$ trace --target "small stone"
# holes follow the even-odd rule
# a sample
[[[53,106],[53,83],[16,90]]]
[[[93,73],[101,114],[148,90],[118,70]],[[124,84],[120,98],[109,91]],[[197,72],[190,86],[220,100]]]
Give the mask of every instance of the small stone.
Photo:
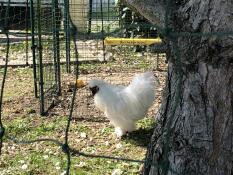
[[[106,72],[110,72],[111,71],[111,67],[107,67],[105,71]]]
[[[27,164],[23,164],[21,168],[24,170],[25,170],[29,167],[28,166]]]
[[[81,138],[86,138],[87,136],[87,134],[83,132],[80,134]]]
[[[49,156],[48,155],[44,155],[43,157],[44,159],[48,159]]]
[[[109,146],[109,141],[106,141],[105,144],[107,146]]]
[[[112,175],[119,175],[123,174],[123,171],[120,169],[115,169],[114,171],[113,169]]]
[[[143,52],[138,52],[137,55],[137,57],[142,57],[144,55]]]

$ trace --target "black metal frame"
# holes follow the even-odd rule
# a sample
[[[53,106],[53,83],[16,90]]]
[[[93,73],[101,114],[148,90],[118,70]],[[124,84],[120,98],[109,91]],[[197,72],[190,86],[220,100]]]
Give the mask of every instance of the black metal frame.
[[[58,0],[52,0],[51,4],[45,4],[51,8],[52,26],[52,31],[47,32],[42,29],[42,23],[43,25],[42,16],[41,12],[44,4],[41,4],[41,0],[35,0],[37,1],[30,0],[30,8],[31,24],[32,46],[33,65],[34,83],[35,97],[39,97],[40,105],[40,115],[47,115],[48,111],[54,106],[56,97],[61,96],[61,81],[60,58],[60,20],[58,15],[59,13],[59,7]],[[47,48],[43,45],[45,40],[44,36],[52,37],[52,48]],[[46,58],[44,58],[45,53],[46,49],[50,49],[49,53],[52,53],[52,55],[48,55],[48,57],[51,56],[50,62],[46,62]],[[55,77],[49,80],[50,84],[46,84],[47,79],[47,74],[52,74],[48,76]],[[34,7],[34,3],[36,3],[36,7]]]

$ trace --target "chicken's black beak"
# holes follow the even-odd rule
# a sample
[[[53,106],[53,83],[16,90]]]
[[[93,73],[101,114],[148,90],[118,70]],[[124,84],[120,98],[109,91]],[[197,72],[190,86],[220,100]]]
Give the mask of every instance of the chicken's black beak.
[[[93,96],[99,91],[99,87],[97,86],[93,86],[95,87],[89,87],[89,88],[91,91]]]

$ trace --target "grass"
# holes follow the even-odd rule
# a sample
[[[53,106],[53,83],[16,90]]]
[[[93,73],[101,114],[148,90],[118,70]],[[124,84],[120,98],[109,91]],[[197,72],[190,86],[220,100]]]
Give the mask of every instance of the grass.
[[[8,68],[8,72],[6,80],[6,86],[4,94],[4,100],[12,100],[21,96],[25,95],[25,92],[27,95],[28,90],[32,90],[33,88],[32,77],[33,75],[31,69],[25,68],[16,69]],[[3,74],[1,70],[0,75],[2,78]],[[22,86],[23,87],[25,88],[23,92],[22,90]],[[0,69],[2,70],[4,69]]]
[[[9,152],[7,155],[6,153],[1,157],[0,172],[4,172],[8,170],[8,174],[60,174],[66,170],[66,156],[59,147],[50,143],[37,143],[29,145],[17,145],[7,140],[4,140]],[[121,157],[125,157],[137,159],[141,159],[144,157],[145,149],[141,143],[143,142],[147,142],[149,138],[146,138],[143,132],[136,137],[127,136],[121,140],[108,139],[111,137],[113,129],[112,127],[101,128],[97,131],[92,129],[85,123],[78,123],[78,125],[72,125],[70,132],[70,145],[74,148],[89,153]],[[48,138],[54,138],[62,141],[64,137],[64,128],[66,125],[66,119],[58,117],[48,120],[39,116],[33,116],[29,117],[25,116],[6,124],[7,135],[13,135],[19,139],[28,140],[45,137]],[[97,174],[110,174],[116,169],[120,169],[123,174],[138,174],[138,170],[141,164],[135,163],[121,162],[98,158],[72,157],[72,161],[71,174]],[[148,126],[152,124],[151,120],[147,118],[138,124],[146,128],[145,122]],[[85,138],[80,137],[80,133],[86,133],[87,137]],[[13,146],[15,152],[11,152]],[[26,165],[27,169],[24,169]]]
[[[12,60],[22,59],[26,59],[26,51],[25,53],[26,47],[26,41],[22,41],[24,42],[15,43],[11,43],[9,48],[10,50],[9,55],[9,59]],[[4,57],[5,57],[6,53],[6,45],[2,45],[2,47],[0,44],[0,55]],[[30,51],[31,42],[28,42],[28,50]]]
[[[123,47],[119,46],[120,48],[119,50],[123,50],[122,53],[115,53],[115,58],[118,59],[113,62],[99,63],[101,62],[93,62],[82,64],[82,60],[79,68],[82,72],[88,72],[86,71],[93,72],[103,72],[103,68],[105,69],[107,68],[119,71],[119,70],[123,70],[128,71],[131,69],[132,71],[139,70],[150,70],[154,68],[155,68],[154,61],[155,60],[151,59],[145,60],[146,56],[140,56],[135,53],[132,54],[132,47],[126,47],[122,48]],[[111,50],[106,50],[109,52],[114,52]],[[130,53],[131,55],[128,54]]]
[[[3,123],[6,129],[6,135],[15,137],[19,140],[31,140],[39,138],[52,138],[63,142],[64,138],[64,133],[67,122],[67,115],[63,114],[65,109],[59,108],[53,111],[46,117],[42,117],[37,114],[38,110],[38,102],[33,95],[32,68],[20,68],[14,69],[10,68],[8,74],[4,97]],[[134,159],[143,159],[145,155],[146,149],[154,123],[152,118],[145,118],[137,124],[140,129],[120,140],[115,138],[113,135],[114,128],[107,122],[102,122],[94,123],[90,121],[77,121],[73,120],[70,127],[69,138],[70,147],[91,154],[104,155],[129,158]],[[14,175],[39,174],[61,174],[65,172],[67,163],[66,156],[62,151],[60,147],[49,142],[43,142],[26,145],[24,144],[20,145],[14,143],[10,140],[4,138],[3,154],[0,158],[0,174]],[[137,163],[133,163],[97,158],[89,158],[72,156],[71,174],[78,175],[87,175],[110,174],[115,171],[121,174],[134,175],[138,174],[141,165]]]
[[[38,99],[34,99],[33,84],[33,76],[31,68],[9,68],[8,71],[4,94],[3,113],[3,123],[6,129],[6,135],[15,137],[19,140],[31,140],[39,138],[52,138],[64,142],[65,129],[67,124],[67,117],[69,110],[72,93],[67,90],[66,83],[74,82],[74,77],[70,76],[66,76],[62,77],[64,91],[62,92],[63,96],[60,97],[61,103],[51,111],[49,115],[45,117],[38,116],[39,110],[39,106]],[[85,95],[77,94],[76,104],[82,102],[82,106],[76,106],[69,130],[69,146],[75,149],[89,154],[113,156],[140,160],[144,159],[147,147],[155,124],[153,119],[150,115],[137,123],[138,130],[130,134],[125,136],[120,140],[115,138],[113,134],[114,129],[107,120],[103,118],[103,114],[96,113],[92,105],[85,106],[87,100]],[[2,155],[0,157],[0,174],[12,175],[41,174],[64,174],[67,162],[66,157],[61,148],[53,143],[49,142],[43,142],[26,145],[22,145],[16,144],[9,140],[5,136]],[[102,75],[107,78],[118,78],[122,83],[129,80],[129,77],[139,69],[145,69],[152,65],[151,60],[145,60],[138,56],[126,56],[121,56],[128,53],[131,48],[125,48],[125,51],[118,57],[122,57],[111,62],[103,63],[84,63],[80,64],[80,69],[81,77],[86,78],[91,78]],[[115,171],[122,175],[134,175],[139,174],[141,164],[137,163],[127,162],[97,158],[88,158],[81,156],[72,156],[71,175],[86,175],[111,174]],[[124,75],[124,70],[129,72],[128,78],[114,73],[120,73]],[[82,110],[86,107],[90,114],[84,114]],[[3,69],[0,69],[0,76],[2,79]],[[155,112],[149,112],[152,116]],[[82,115],[78,119],[78,113]],[[111,48],[116,50],[117,53],[118,48]],[[156,102],[158,107],[158,99]]]

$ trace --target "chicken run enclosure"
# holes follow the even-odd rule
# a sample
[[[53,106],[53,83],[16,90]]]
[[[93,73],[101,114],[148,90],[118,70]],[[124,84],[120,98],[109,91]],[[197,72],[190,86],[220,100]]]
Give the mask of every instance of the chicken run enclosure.
[[[92,78],[107,78],[107,81],[117,84],[128,84],[133,74],[147,70],[156,70],[158,65],[158,61],[165,57],[160,48],[156,50],[155,45],[159,46],[161,41],[158,37],[156,28],[152,26],[149,22],[119,2],[103,0],[80,0],[60,1],[56,0],[48,1],[35,0],[27,1],[16,1],[4,0],[1,4],[0,14],[1,16],[1,36],[0,41],[1,65],[5,65],[5,56],[9,57],[8,64],[13,66],[22,65],[29,65],[33,66],[34,74],[34,79],[35,97],[39,97],[40,101],[40,114],[45,115],[51,107],[55,105],[58,97],[61,93],[61,86],[67,81],[62,73],[74,73],[76,66],[79,78],[86,82]],[[86,106],[80,108],[80,115],[84,115]],[[80,89],[79,96],[87,92],[82,93]]]
[[[32,106],[39,113],[43,115],[47,115],[53,107],[58,105],[66,111],[71,110],[72,119],[77,120],[85,120],[93,122],[103,122],[107,120],[102,113],[95,108],[88,88],[85,86],[89,80],[96,78],[101,79],[113,84],[128,85],[135,74],[140,72],[151,71],[160,79],[164,79],[166,73],[166,69],[164,47],[158,35],[156,28],[152,25],[144,18],[131,10],[120,2],[112,0],[71,0],[67,1],[59,0],[0,0],[0,60],[2,84],[5,80],[3,78],[5,68],[27,66],[33,67],[33,82],[29,82],[34,86],[34,99],[38,101],[39,107]],[[155,103],[149,110],[148,116],[153,117],[158,108],[159,103]],[[72,106],[72,92],[76,93],[76,98],[74,102],[74,108],[70,109]],[[162,87],[155,96],[157,97],[161,95]],[[80,85],[78,80],[84,82],[84,86]],[[74,89],[78,85],[77,92]],[[157,98],[158,101],[162,100]]]

